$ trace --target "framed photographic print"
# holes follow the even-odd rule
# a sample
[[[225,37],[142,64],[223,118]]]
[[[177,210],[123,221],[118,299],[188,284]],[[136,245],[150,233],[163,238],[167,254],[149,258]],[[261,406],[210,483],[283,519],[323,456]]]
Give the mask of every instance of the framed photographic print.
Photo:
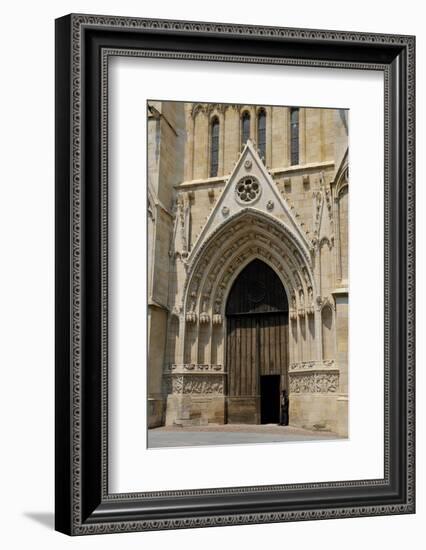
[[[415,509],[414,492],[414,37],[87,15],[69,15],[56,20],[56,529],[71,535],[412,513]]]

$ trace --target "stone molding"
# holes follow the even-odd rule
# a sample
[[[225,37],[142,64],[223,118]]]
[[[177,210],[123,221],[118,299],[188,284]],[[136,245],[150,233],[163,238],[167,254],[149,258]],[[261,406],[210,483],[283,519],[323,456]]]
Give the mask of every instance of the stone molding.
[[[166,386],[166,390],[167,394],[182,395],[194,394],[197,395],[224,395],[225,382],[224,373],[217,373],[215,374],[211,373],[177,373],[170,374],[165,378]]]
[[[295,373],[289,375],[289,380],[290,394],[315,393],[333,393],[333,394],[337,393],[339,385],[339,375],[337,372],[323,371],[311,372],[307,373],[302,371],[303,372],[295,374]]]
[[[214,239],[209,238],[200,251],[200,256],[189,269],[184,295],[186,299],[183,305],[192,322],[200,308],[202,296],[209,296],[207,311],[212,311],[212,315],[223,314],[224,296],[234,277],[250,259],[261,258],[271,264],[284,280],[287,291],[298,298],[300,310],[307,308],[310,315],[313,309],[314,280],[310,263],[300,250],[293,234],[278,220],[263,213],[246,208],[241,210],[232,222],[221,227]]]
[[[292,374],[304,373],[309,372],[327,372],[334,371],[339,372],[339,369],[336,364],[334,360],[329,360],[317,361],[311,360],[313,361],[307,361],[292,363],[289,366],[289,373]]]
[[[224,368],[222,364],[202,364],[186,363],[184,364],[172,364],[167,367],[167,372],[172,373],[204,373],[208,372],[213,374],[216,373],[224,373]]]

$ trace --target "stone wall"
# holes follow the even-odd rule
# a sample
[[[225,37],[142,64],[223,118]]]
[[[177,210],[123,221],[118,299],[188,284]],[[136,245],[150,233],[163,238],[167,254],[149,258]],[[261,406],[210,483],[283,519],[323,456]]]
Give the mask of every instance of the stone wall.
[[[162,379],[166,356],[170,298],[171,268],[169,252],[170,242],[174,224],[173,206],[176,195],[175,187],[183,178],[183,155],[185,139],[184,116],[183,105],[157,102],[149,102],[147,109],[148,141],[148,180],[147,184],[148,210],[148,350],[148,423],[150,428],[164,423],[165,397]]]

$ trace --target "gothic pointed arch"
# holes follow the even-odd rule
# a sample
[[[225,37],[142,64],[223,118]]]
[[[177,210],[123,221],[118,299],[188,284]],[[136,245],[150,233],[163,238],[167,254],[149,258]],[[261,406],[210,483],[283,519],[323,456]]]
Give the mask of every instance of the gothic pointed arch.
[[[266,262],[279,276],[290,300],[291,308],[313,314],[314,305],[315,285],[310,258],[304,249],[303,245],[283,222],[263,212],[250,208],[245,208],[220,225],[208,238],[188,266],[187,282],[185,287],[183,309],[188,320],[202,319],[220,323],[223,317],[226,299],[234,279],[244,266],[256,258]]]
[[[270,265],[262,260],[255,258],[243,267],[238,274],[232,284],[226,299],[226,307],[225,311],[226,315],[241,314],[252,314],[265,313],[288,312],[288,299],[280,278],[275,271]]]

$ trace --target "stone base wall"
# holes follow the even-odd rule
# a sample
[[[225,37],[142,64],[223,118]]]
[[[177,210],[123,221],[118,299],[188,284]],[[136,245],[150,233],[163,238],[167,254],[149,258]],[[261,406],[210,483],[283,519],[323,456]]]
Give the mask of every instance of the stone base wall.
[[[227,397],[227,423],[232,424],[260,424],[260,396],[246,396],[242,397]]]
[[[319,394],[312,393],[298,394],[290,393],[289,398],[289,425],[311,430],[328,430],[336,432],[337,428],[337,420],[338,414],[337,399],[336,395]]]
[[[157,399],[149,398],[148,403],[149,429],[163,425],[198,426],[213,424],[260,424],[260,397],[232,397],[204,395],[183,395],[169,394],[166,399]],[[332,431],[343,437],[348,437],[348,395],[312,394],[308,393],[302,394],[290,393],[289,416],[289,425],[311,430],[323,430]]]
[[[336,433],[343,437],[348,437],[349,433],[348,425],[348,406],[349,402],[348,398],[348,394],[340,394],[337,398],[337,416]]]
[[[225,424],[225,400],[224,396],[212,396],[207,394],[189,395],[170,394],[167,398],[167,408],[165,424],[169,426],[171,425],[190,426],[213,424]]]
[[[158,427],[164,425],[166,400],[162,397],[148,397],[148,428],[153,428]]]

